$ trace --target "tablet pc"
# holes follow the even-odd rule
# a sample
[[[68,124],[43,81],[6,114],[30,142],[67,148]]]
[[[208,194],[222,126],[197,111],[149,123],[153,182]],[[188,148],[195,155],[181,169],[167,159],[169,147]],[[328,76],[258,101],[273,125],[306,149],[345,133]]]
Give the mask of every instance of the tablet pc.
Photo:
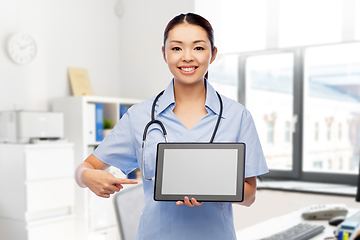
[[[244,181],[245,159],[245,143],[159,143],[157,147],[156,172],[155,177],[154,200],[159,201],[173,201],[184,200],[184,197],[194,198],[200,202],[204,202],[208,201],[215,202],[242,202],[244,199]]]

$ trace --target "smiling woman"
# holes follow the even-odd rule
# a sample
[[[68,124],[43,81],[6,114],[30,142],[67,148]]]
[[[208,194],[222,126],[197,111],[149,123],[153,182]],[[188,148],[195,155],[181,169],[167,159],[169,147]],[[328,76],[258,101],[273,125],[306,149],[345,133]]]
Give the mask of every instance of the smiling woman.
[[[137,105],[132,106],[98,147],[76,170],[76,178],[79,186],[87,187],[100,197],[107,197],[123,188],[122,184],[136,184],[133,180],[116,178],[107,172],[103,171],[111,165],[117,167],[127,174],[140,166],[142,174],[145,199],[145,206],[141,216],[136,239],[224,239],[235,240],[236,238],[232,214],[232,202],[199,202],[194,198],[183,196],[183,201],[154,201],[154,184],[151,180],[155,175],[156,152],[158,144],[164,142],[164,136],[171,142],[193,143],[224,142],[245,143],[246,149],[244,195],[244,201],[236,203],[248,207],[254,202],[256,189],[256,176],[263,174],[268,171],[260,143],[251,114],[240,103],[220,95],[208,82],[206,76],[210,64],[216,59],[217,49],[214,45],[213,29],[208,21],[199,15],[189,13],[178,15],[169,22],[164,33],[164,41],[162,49],[163,57],[173,77],[167,88],[156,97],[147,100]],[[221,166],[224,167],[227,159],[221,159]],[[195,179],[187,179],[187,183],[195,182]],[[216,136],[212,137],[213,130]]]

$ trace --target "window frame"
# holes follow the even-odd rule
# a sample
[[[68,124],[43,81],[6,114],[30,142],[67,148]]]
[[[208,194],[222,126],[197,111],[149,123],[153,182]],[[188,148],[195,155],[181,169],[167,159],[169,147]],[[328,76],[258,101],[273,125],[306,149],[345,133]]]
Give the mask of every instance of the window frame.
[[[331,183],[357,185],[357,174],[332,173],[309,171],[302,171],[303,147],[303,127],[304,105],[304,61],[305,53],[308,48],[324,46],[328,46],[345,44],[347,43],[341,43],[322,44],[271,50],[265,50],[239,53],[238,64],[238,101],[246,107],[246,63],[248,58],[252,56],[258,56],[265,55],[286,53],[290,52],[294,54],[293,85],[293,115],[296,120],[295,129],[292,134],[293,146],[292,170],[271,170],[266,174],[260,177],[262,180],[295,180],[308,182]],[[360,43],[360,41],[352,41],[352,43]]]

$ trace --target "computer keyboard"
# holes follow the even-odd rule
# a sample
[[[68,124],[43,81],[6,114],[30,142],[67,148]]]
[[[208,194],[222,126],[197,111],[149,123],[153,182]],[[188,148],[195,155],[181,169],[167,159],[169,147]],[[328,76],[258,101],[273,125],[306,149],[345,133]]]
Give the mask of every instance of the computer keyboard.
[[[307,240],[312,238],[312,237],[317,235],[324,231],[325,227],[320,225],[310,224],[304,223],[300,223],[296,225],[285,230],[265,238],[260,239],[263,240]]]

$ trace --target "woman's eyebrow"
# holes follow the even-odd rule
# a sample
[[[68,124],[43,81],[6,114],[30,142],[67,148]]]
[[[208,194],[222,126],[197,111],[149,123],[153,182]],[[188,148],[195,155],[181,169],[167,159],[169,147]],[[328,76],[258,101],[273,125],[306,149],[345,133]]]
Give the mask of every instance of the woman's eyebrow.
[[[182,41],[176,40],[171,40],[170,43],[184,43]],[[196,40],[192,43],[200,43],[201,42],[206,43],[206,41],[204,40]]]

